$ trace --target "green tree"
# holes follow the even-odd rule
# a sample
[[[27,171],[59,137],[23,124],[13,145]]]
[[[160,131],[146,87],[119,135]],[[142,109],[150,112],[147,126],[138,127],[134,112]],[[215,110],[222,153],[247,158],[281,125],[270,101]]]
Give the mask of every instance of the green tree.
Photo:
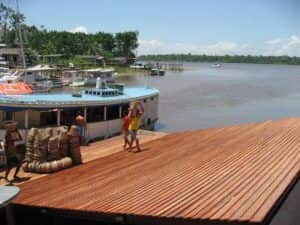
[[[116,55],[121,56],[131,57],[134,56],[133,50],[134,51],[138,46],[138,33],[137,31],[131,32],[133,31],[130,31],[126,32],[116,33],[115,38],[115,51]]]

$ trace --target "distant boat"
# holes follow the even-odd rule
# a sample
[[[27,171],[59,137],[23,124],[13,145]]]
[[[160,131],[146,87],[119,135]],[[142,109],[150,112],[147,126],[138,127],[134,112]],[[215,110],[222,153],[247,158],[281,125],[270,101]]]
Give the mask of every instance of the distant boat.
[[[112,68],[96,68],[94,69],[90,69],[79,71],[84,74],[83,75],[84,78],[87,78],[86,83],[87,81],[87,85],[95,85],[98,77],[102,79],[101,80],[105,81],[108,83],[114,83],[115,81],[115,70]]]
[[[159,75],[160,76],[164,76],[165,74],[165,70],[158,68],[152,68],[150,74],[151,76],[155,76]]]
[[[30,86],[24,83],[0,83],[0,95],[20,95],[29,94],[33,93],[33,92]]]
[[[134,64],[130,65],[130,68],[133,69],[145,69],[145,63],[143,62],[135,62]]]
[[[52,88],[62,88],[63,87],[63,83],[61,79],[59,78],[53,78],[48,80],[52,82]]]
[[[68,86],[73,87],[81,87],[86,85],[87,84],[87,80],[85,79],[86,80],[80,79],[76,79],[78,80],[75,80]]]
[[[211,67],[215,68],[219,68],[223,65],[219,63],[215,63],[211,65]]]

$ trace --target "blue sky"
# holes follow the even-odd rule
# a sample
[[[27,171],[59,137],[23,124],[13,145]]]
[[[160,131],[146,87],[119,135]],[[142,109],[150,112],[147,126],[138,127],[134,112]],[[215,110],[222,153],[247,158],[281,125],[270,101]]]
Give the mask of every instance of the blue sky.
[[[188,53],[227,54],[249,54],[280,55],[284,54],[300,56],[300,0],[146,0],[72,0],[19,0],[21,11],[26,15],[28,24],[43,25],[49,29],[89,32],[103,31],[110,32],[116,32],[128,30],[138,30],[140,42],[139,53]],[[0,0],[12,4],[15,0]]]

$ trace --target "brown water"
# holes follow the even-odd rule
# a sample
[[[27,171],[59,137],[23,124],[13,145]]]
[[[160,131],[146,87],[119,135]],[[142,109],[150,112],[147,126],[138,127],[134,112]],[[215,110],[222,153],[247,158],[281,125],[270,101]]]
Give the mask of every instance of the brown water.
[[[300,66],[274,65],[238,64],[223,64],[221,68],[212,68],[210,63],[185,63],[186,70],[182,72],[166,72],[166,75],[162,77],[158,76],[154,77],[141,74],[134,76],[122,77],[117,80],[131,86],[149,85],[160,90],[159,121],[155,129],[165,131],[180,131],[194,129],[198,129],[266,120],[300,116]]]

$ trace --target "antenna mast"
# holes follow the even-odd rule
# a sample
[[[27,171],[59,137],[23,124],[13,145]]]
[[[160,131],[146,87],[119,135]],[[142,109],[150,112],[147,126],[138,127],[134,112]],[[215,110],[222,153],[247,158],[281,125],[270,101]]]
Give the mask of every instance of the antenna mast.
[[[21,30],[20,17],[19,6],[19,2],[20,1],[16,0],[17,19],[17,25],[18,33],[20,44],[21,53],[23,66],[24,71],[25,75],[24,81],[26,84],[27,79],[26,64],[24,49],[22,34]]]

